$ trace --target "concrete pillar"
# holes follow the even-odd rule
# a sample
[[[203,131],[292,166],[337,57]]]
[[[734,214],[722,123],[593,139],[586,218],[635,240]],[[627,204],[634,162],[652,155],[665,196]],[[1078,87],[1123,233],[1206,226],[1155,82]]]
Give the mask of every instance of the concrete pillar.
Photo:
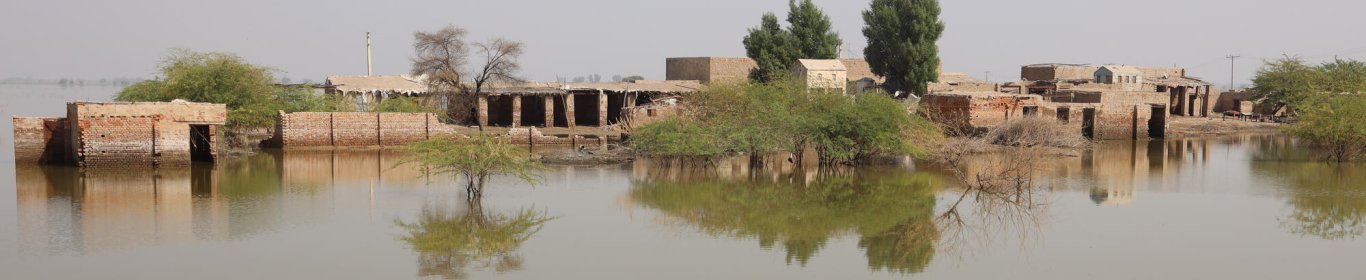
[[[599,107],[598,114],[599,126],[603,127],[607,126],[607,109],[608,107],[607,96],[603,91],[599,91],[598,95]]]
[[[512,101],[512,112],[511,110],[512,122],[511,127],[515,128],[521,126],[521,106],[522,100],[521,96],[512,96],[513,100]]]
[[[544,104],[544,109],[545,123],[544,127],[554,127],[554,96],[543,96]]]
[[[575,99],[573,94],[566,94],[565,97],[566,109],[565,111],[567,123],[569,128],[573,128],[576,127],[575,118],[575,111],[574,107]]]
[[[484,128],[488,126],[488,95],[481,95],[477,97],[477,114],[478,124],[482,130]]]

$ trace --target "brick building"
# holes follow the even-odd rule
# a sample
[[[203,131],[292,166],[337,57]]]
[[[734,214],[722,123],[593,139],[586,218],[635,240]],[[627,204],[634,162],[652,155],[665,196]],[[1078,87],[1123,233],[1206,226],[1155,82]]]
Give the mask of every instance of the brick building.
[[[14,118],[16,162],[50,164],[73,164],[85,167],[186,166],[193,162],[213,162],[217,159],[218,128],[226,123],[226,105],[177,101],[173,102],[113,103],[72,102],[67,104],[67,116],[59,118]]]
[[[920,109],[933,120],[964,132],[980,132],[1018,118],[1031,117],[1055,118],[1070,125],[1089,138],[1114,140],[1160,138],[1165,136],[1166,121],[1165,94],[1150,92],[1093,92],[1079,91],[1068,93],[1073,97],[1065,100],[1030,94],[1014,94],[994,92],[981,92],[971,93],[963,92],[931,93],[921,99]]]

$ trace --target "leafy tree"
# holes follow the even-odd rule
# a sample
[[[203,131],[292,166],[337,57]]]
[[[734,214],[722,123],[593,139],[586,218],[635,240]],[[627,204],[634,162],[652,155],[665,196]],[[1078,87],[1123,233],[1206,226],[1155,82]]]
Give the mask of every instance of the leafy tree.
[[[240,57],[226,53],[199,53],[182,49],[171,50],[161,63],[160,70],[164,80],[154,81],[145,81],[131,86],[118,94],[115,99],[119,101],[169,101],[180,99],[189,101],[226,104],[228,110],[228,125],[232,127],[271,127],[279,104],[275,98],[281,89],[275,87],[271,69],[250,64]]]
[[[533,173],[543,168],[540,164],[532,160],[530,153],[525,149],[504,142],[492,136],[479,134],[466,139],[436,138],[407,145],[405,150],[409,156],[399,163],[415,163],[424,173],[431,172],[456,176],[465,180],[467,195],[470,200],[477,200],[482,197],[485,184],[489,177],[503,175],[512,176],[529,183],[535,183],[538,179]]]
[[[643,153],[659,156],[707,157],[733,153],[745,153],[758,166],[762,156],[776,152],[800,153],[810,147],[816,151],[824,164],[849,164],[861,162],[878,155],[900,154],[927,155],[923,143],[935,140],[942,135],[932,124],[922,118],[909,114],[905,103],[884,95],[860,94],[853,96],[806,90],[799,81],[787,80],[763,84],[714,85],[689,97],[686,107],[687,117],[645,125],[636,130],[632,137],[632,146]]]
[[[799,59],[833,59],[838,57],[838,49],[842,42],[837,33],[832,32],[830,18],[809,0],[796,1],[792,0],[789,4],[789,13],[787,19],[789,26],[786,30],[781,27],[775,14],[767,13],[762,16],[760,25],[750,29],[743,41],[748,57],[756,61],[758,67],[750,72],[750,80],[762,82],[778,81],[788,74],[790,67]]]
[[[1359,159],[1366,150],[1366,125],[1358,121],[1366,116],[1366,97],[1361,94],[1366,91],[1366,64],[1360,61],[1339,59],[1316,66],[1309,66],[1301,59],[1289,56],[1278,60],[1268,62],[1254,78],[1254,97],[1264,104],[1274,104],[1278,110],[1284,107],[1298,117],[1298,121],[1289,127],[1288,132],[1321,150],[1327,160],[1340,162]]]
[[[928,92],[928,83],[937,81],[939,61],[937,43],[943,32],[946,25],[939,19],[940,7],[937,0],[872,0],[870,9],[863,12],[865,23],[864,34],[868,41],[864,54],[874,74],[886,77],[885,89],[891,92],[905,91],[922,95]]]
[[[1253,98],[1264,104],[1275,105],[1275,112],[1290,104],[1297,103],[1306,96],[1313,93],[1315,80],[1319,80],[1317,71],[1300,58],[1287,56],[1281,59],[1267,62],[1257,73],[1253,80]]]
[[[1338,162],[1350,161],[1360,158],[1366,150],[1366,122],[1361,121],[1366,119],[1366,96],[1356,95],[1332,94],[1312,96],[1298,102],[1299,114],[1299,121],[1290,126],[1288,130],[1291,134],[1306,141],[1320,151],[1327,160]]]
[[[424,105],[415,98],[411,97],[395,97],[382,100],[374,107],[373,111],[376,112],[412,113],[439,113],[440,110]]]
[[[750,29],[748,34],[743,41],[747,55],[757,63],[757,68],[751,70],[749,77],[752,81],[765,82],[777,80],[786,75],[790,65],[800,58],[796,48],[797,40],[779,25],[777,16],[769,12],[762,17],[761,25]]]
[[[643,76],[637,75],[631,75],[633,76],[629,76],[622,78],[621,82],[633,82],[642,80],[646,80]]]
[[[814,5],[811,0],[803,0],[799,3],[793,0],[789,2],[790,9],[787,20],[791,24],[789,31],[796,40],[796,45],[802,58],[815,59],[834,59],[839,57],[839,48],[842,44],[842,40],[836,32],[832,31],[832,24],[828,16],[819,8]]]

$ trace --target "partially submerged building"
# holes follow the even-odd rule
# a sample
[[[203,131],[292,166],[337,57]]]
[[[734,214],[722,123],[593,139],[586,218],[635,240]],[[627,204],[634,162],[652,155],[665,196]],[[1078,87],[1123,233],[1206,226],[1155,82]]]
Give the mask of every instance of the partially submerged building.
[[[1184,68],[1174,67],[1142,67],[1115,65],[1097,65],[1048,63],[1021,66],[1021,82],[1004,84],[1000,92],[1041,95],[1050,98],[1070,98],[1073,93],[1078,92],[1099,93],[1104,95],[1119,94],[1126,92],[1149,92],[1162,93],[1168,96],[1167,102],[1163,102],[1169,114],[1179,116],[1208,116],[1218,96],[1212,84],[1196,78],[1187,76]]]
[[[920,111],[925,113],[931,120],[947,125],[952,129],[968,133],[975,133],[1004,124],[1010,120],[1028,117],[1054,118],[1070,125],[1089,138],[1118,140],[1158,138],[1165,137],[1166,120],[1165,95],[1160,93],[1140,92],[1127,92],[1107,94],[1092,92],[1076,92],[1076,98],[1065,101],[1052,101],[1040,95],[987,92],[949,92],[928,94],[921,100]]]
[[[15,160],[21,163],[59,164],[72,164],[86,167],[185,166],[193,162],[214,162],[217,158],[218,128],[226,123],[226,107],[222,104],[198,103],[178,101],[170,102],[109,103],[73,102],[67,104],[67,116],[54,118],[32,118],[14,117]]]
[[[398,97],[408,97],[435,98],[434,102],[441,107],[445,107],[446,101],[444,96],[434,96],[423,77],[415,77],[404,75],[379,75],[375,76],[329,76],[323,85],[325,93],[329,95],[341,96],[354,101],[356,111],[367,111],[383,100]]]
[[[477,114],[479,127],[538,127],[542,128],[613,127],[630,127],[633,113],[638,111],[647,114],[658,114],[648,109],[641,111],[638,107],[654,107],[662,105],[659,100],[676,99],[697,91],[703,86],[695,81],[642,81],[615,83],[528,83],[493,85],[478,96]]]

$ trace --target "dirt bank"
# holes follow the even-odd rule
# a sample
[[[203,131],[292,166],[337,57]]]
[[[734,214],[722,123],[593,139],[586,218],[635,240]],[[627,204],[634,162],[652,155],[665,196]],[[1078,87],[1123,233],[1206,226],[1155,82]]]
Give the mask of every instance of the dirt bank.
[[[633,152],[629,149],[613,147],[613,149],[603,150],[585,150],[581,151],[574,149],[560,149],[537,152],[537,160],[543,164],[558,165],[608,165],[629,163],[633,160],[634,156]]]
[[[1185,117],[1173,117],[1168,121],[1167,130],[1168,137],[1179,136],[1214,135],[1221,135],[1237,133],[1256,132],[1278,132],[1283,128],[1283,124],[1275,123],[1246,121],[1229,118],[1215,117],[1207,118]]]

